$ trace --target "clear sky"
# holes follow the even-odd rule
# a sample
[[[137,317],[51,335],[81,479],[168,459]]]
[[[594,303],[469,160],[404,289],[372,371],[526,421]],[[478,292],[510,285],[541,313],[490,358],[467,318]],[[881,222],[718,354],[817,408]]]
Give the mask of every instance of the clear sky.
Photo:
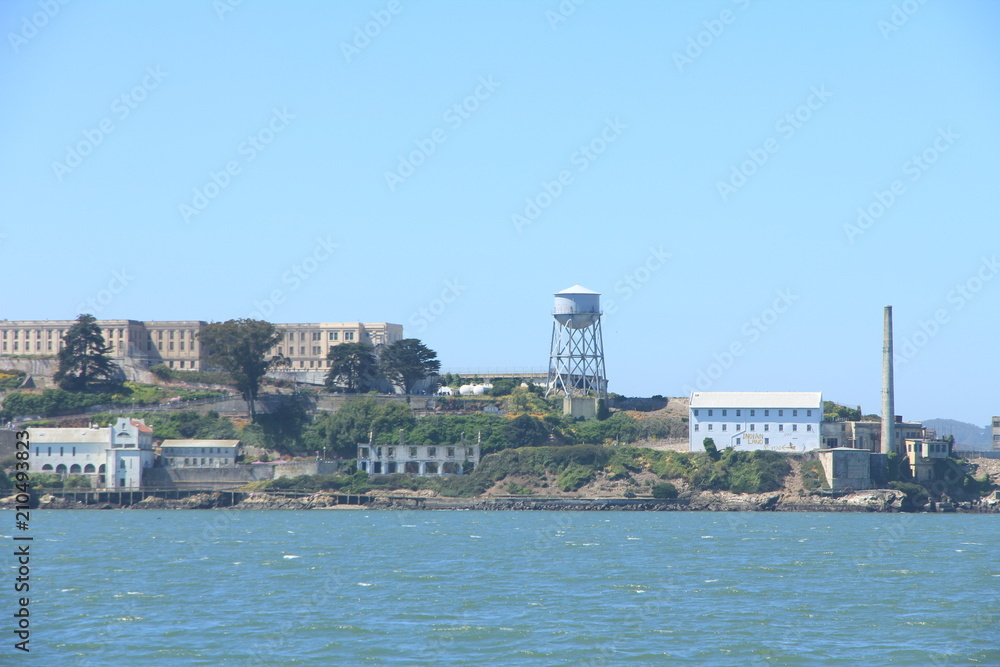
[[[222,320],[257,315],[276,322],[390,321],[437,350],[445,369],[540,368],[547,366],[553,292],[578,283],[603,294],[605,351],[611,391],[629,395],[683,395],[692,389],[822,391],[825,398],[879,412],[883,305],[895,306],[897,413],[913,419],[948,417],[983,425],[999,413],[1000,247],[1000,2],[882,1],[527,2],[236,2],[76,2],[5,0],[0,6],[0,81],[6,102],[0,108],[0,255],[4,263],[0,318],[69,319],[86,310],[101,318]]]

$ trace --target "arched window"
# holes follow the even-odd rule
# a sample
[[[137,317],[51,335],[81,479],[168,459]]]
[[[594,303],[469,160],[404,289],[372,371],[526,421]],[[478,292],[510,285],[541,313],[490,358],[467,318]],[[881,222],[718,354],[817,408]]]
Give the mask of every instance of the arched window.
[[[92,464],[87,464],[84,468],[83,472],[86,473],[95,473],[96,471],[95,466]]]
[[[74,464],[70,466],[69,472],[72,474],[77,474],[81,473],[82,469],[80,465],[78,464]]]
[[[106,472],[106,465],[104,464],[100,464],[98,471],[101,475],[102,474]]]
[[[67,468],[65,464],[58,464],[55,470],[56,474],[66,474],[67,470]]]
[[[54,469],[53,468],[51,464],[44,464],[42,467],[42,471],[45,472],[50,472]]]

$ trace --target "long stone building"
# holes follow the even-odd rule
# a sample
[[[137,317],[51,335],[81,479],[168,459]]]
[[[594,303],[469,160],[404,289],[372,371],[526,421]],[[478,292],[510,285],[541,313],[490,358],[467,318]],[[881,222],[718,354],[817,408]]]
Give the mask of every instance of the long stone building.
[[[197,334],[209,324],[205,321],[167,321],[97,320],[105,340],[112,350],[112,357],[118,361],[129,360],[147,368],[160,363],[177,370],[204,370],[206,358]],[[362,342],[377,346],[403,339],[403,325],[388,323],[339,322],[330,323],[275,324],[282,332],[282,340],[272,349],[271,354],[286,356],[291,362],[290,370],[297,371],[328,367],[326,356],[332,347],[343,342]],[[54,357],[63,346],[62,338],[75,320],[28,320],[14,321],[0,320],[0,357]]]

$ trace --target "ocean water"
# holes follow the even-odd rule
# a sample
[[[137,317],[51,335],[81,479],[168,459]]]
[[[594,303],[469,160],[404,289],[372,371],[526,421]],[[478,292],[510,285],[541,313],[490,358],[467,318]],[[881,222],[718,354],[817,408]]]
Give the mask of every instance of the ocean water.
[[[258,511],[52,511],[32,513],[31,654],[14,651],[12,634],[5,630],[0,664],[109,665],[1000,665],[1000,517],[987,515],[901,515],[785,513]],[[0,529],[11,553],[14,518],[13,512],[0,512]],[[15,611],[13,593],[4,593],[2,614]],[[8,556],[4,591],[10,591],[15,574]]]

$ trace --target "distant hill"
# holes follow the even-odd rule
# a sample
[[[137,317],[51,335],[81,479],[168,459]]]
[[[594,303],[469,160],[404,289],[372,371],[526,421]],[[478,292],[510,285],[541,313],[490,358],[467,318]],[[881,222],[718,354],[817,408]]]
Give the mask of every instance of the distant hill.
[[[939,419],[922,420],[923,425],[936,431],[939,438],[953,435],[957,446],[971,449],[991,449],[991,434],[990,427],[980,427],[972,424],[949,419]]]

